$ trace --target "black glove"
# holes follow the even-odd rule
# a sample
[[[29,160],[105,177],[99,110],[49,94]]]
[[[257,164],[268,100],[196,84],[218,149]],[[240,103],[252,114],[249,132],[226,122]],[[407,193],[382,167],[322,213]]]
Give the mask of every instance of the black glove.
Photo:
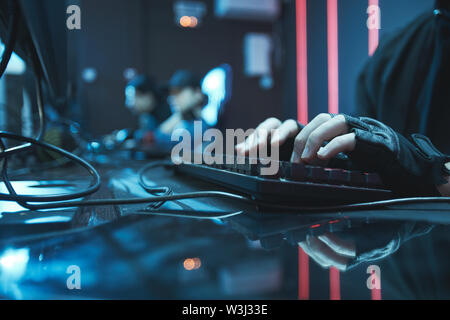
[[[368,170],[378,173],[386,186],[390,187],[398,196],[440,196],[436,186],[446,184],[445,176],[450,175],[450,173],[445,164],[450,161],[450,156],[444,155],[436,149],[428,138],[422,135],[416,134],[407,139],[384,124],[371,118],[356,118],[344,115],[350,131],[356,134],[356,143],[355,150],[348,154],[353,164],[361,170]]]

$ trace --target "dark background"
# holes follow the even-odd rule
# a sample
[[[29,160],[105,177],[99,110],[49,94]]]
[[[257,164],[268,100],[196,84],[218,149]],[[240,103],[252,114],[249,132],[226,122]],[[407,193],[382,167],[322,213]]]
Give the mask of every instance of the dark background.
[[[83,116],[82,121],[85,128],[94,135],[104,134],[118,128],[134,126],[136,120],[124,106],[124,89],[126,82],[123,73],[126,68],[134,68],[140,73],[147,73],[153,76],[161,83],[167,82],[172,74],[179,68],[187,68],[202,74],[223,63],[231,65],[233,72],[232,96],[221,122],[227,128],[251,128],[269,116],[275,116],[283,119],[296,116],[296,93],[295,0],[282,1],[282,13],[278,21],[273,23],[267,22],[221,19],[214,17],[213,0],[203,0],[207,5],[207,12],[201,27],[194,29],[184,29],[176,26],[173,8],[174,0],[80,0],[82,15],[82,31],[76,31],[77,45],[71,54],[76,56],[78,73],[78,95]],[[354,89],[358,72],[367,60],[367,0],[339,0],[339,29],[340,111],[350,113],[354,111]],[[308,0],[308,43],[309,113],[311,118],[328,109],[326,27],[326,0]],[[243,38],[247,32],[265,32],[273,36],[275,47],[273,60],[274,86],[271,90],[261,89],[258,78],[249,78],[244,75]],[[382,28],[380,38],[402,26],[425,10],[432,7],[433,0],[380,0]],[[99,78],[93,83],[84,83],[79,76],[84,68],[96,68]]]

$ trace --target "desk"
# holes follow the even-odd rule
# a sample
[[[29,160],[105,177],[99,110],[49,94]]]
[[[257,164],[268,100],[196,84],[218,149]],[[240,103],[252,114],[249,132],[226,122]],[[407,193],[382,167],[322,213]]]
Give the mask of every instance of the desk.
[[[410,299],[450,299],[449,205],[437,205],[397,207],[384,210],[320,214],[285,214],[281,212],[261,213],[251,206],[225,200],[197,199],[166,204],[154,213],[144,212],[146,205],[88,208],[74,210],[70,224],[63,229],[44,234],[5,238],[0,241],[0,296],[4,298],[23,299],[239,299],[296,299],[300,298],[319,299],[339,298],[344,299]],[[102,189],[91,198],[127,197],[141,193],[137,186],[137,170],[148,162],[115,157],[95,164],[103,178]],[[171,170],[157,168],[149,171],[147,178],[156,184],[170,186],[177,192],[221,189],[207,183],[177,175]],[[80,179],[81,173],[73,167],[47,173],[48,178]],[[368,289],[369,266],[378,266],[381,291],[374,295],[377,286]],[[337,254],[347,245],[355,247],[355,258]],[[340,267],[340,271],[326,267],[333,261]],[[327,246],[323,240],[325,235],[336,243]],[[303,244],[304,250],[299,248],[299,243]]]

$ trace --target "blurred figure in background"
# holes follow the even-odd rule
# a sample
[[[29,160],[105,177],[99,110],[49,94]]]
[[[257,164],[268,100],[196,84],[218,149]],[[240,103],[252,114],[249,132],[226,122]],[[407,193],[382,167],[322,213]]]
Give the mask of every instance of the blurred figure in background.
[[[152,144],[155,139],[155,132],[163,122],[167,120],[171,115],[171,111],[169,105],[167,104],[165,95],[148,76],[140,75],[129,82],[126,88],[126,105],[133,113],[139,117],[139,128],[134,132],[133,137],[135,141],[138,145],[145,146]]]
[[[171,77],[169,84],[169,96],[170,102],[173,108],[173,115],[162,124],[160,128],[161,133],[170,136],[174,130],[182,128],[187,130],[193,135],[194,121],[202,121],[202,127],[204,131],[208,125],[203,120],[201,115],[203,107],[208,103],[208,97],[202,92],[201,83],[201,77],[187,70],[179,70]]]
[[[130,81],[127,85],[125,91],[126,100],[125,105],[129,108],[132,113],[138,117],[138,128],[135,130],[125,129],[117,130],[103,137],[103,143],[107,149],[113,149],[120,146],[126,149],[146,148],[154,144],[156,132],[162,123],[170,117],[172,113],[166,99],[166,95],[147,75],[139,75]]]

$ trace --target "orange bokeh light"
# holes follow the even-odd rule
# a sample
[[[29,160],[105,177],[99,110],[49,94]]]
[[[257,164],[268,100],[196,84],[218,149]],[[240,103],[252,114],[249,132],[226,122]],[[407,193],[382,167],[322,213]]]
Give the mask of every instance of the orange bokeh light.
[[[195,268],[195,264],[194,260],[189,258],[190,259],[185,259],[183,265],[185,269],[189,271],[194,269]]]
[[[192,23],[191,19],[192,18],[188,16],[185,16],[181,17],[179,22],[182,27],[190,27],[191,23]]]
[[[190,17],[191,20],[190,27],[195,28],[198,24],[198,20],[197,18],[192,16],[193,17]]]
[[[184,269],[188,270],[189,271],[197,269],[201,267],[201,260],[198,258],[188,258],[184,260],[183,265]]]
[[[182,16],[179,21],[179,23],[182,27],[186,28],[191,27],[189,28],[193,28],[197,27],[198,23],[198,19],[196,17],[192,16]]]

